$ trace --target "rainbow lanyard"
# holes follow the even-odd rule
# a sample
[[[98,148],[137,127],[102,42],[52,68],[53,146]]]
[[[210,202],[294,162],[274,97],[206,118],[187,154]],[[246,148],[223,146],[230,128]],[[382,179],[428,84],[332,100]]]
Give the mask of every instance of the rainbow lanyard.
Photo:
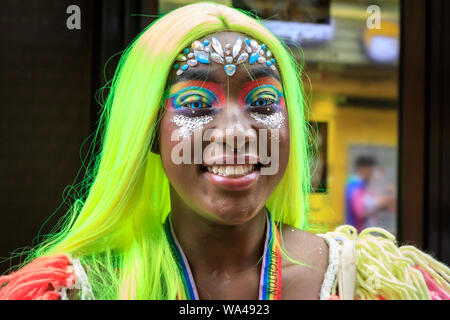
[[[275,245],[274,236],[274,232],[279,244],[281,243],[277,228],[273,226],[269,212],[267,216],[266,240],[265,238],[264,255],[262,261],[259,290],[259,300],[281,300],[281,280],[282,276],[281,253],[279,247]],[[164,227],[166,234],[168,238],[172,253],[177,262],[185,293],[185,297],[178,297],[179,299],[194,300],[199,300],[199,297],[192,273],[187,260],[175,235],[171,221],[167,217]]]

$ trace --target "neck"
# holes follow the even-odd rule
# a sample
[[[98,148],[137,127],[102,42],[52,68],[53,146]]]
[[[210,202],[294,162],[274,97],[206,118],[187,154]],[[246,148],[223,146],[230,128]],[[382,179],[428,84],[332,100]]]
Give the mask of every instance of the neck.
[[[266,235],[266,211],[264,207],[251,219],[239,225],[225,225],[208,219],[188,208],[181,208],[176,205],[172,205],[172,211],[170,217],[175,235],[178,240],[181,247],[189,262],[191,268],[196,271],[227,273],[242,272],[255,267],[261,259],[264,249],[264,243]]]

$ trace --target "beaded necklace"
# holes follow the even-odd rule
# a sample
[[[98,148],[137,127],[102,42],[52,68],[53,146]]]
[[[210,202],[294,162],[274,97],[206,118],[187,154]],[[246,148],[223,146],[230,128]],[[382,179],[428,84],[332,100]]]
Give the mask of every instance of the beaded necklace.
[[[271,220],[270,213],[266,214],[266,236],[262,261],[259,290],[259,300],[281,300],[281,280],[282,276],[281,257],[281,252],[279,247],[274,240],[274,236],[278,239],[277,244],[281,243],[278,230]],[[170,246],[173,255],[177,263],[184,288],[184,296],[177,299],[195,300],[199,300],[198,292],[194,280],[188,261],[175,235],[170,218],[167,218],[164,227]]]

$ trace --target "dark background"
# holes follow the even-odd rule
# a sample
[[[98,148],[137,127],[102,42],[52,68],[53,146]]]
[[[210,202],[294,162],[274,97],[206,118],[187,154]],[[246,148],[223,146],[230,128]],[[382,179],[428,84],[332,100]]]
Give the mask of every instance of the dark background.
[[[139,32],[152,21],[158,12],[157,1],[125,0],[49,0],[5,0],[1,2],[0,19],[0,137],[2,145],[0,149],[0,199],[3,204],[0,214],[0,258],[7,258],[13,250],[35,244],[37,233],[48,233],[68,207],[63,201],[63,197],[71,194],[66,187],[77,182],[76,177],[90,141],[89,136],[94,130],[100,108],[95,99],[96,93],[113,74],[119,55],[111,59],[104,71],[107,60],[124,49]],[[450,206],[450,64],[450,22],[445,17],[450,15],[450,2],[445,0],[408,0],[402,2],[402,47],[400,72],[399,161],[399,212],[398,219],[399,237],[402,243],[411,243],[434,253],[438,259],[450,264],[450,226],[448,213]],[[82,8],[81,30],[68,30],[66,26],[66,8],[74,4]],[[0,263],[0,274],[10,267],[9,262]],[[52,213],[48,220],[40,231],[41,226]]]

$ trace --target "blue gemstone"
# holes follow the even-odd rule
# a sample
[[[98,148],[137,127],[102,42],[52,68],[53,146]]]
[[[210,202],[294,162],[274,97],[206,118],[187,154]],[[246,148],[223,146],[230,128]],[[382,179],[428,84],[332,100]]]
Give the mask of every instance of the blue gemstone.
[[[184,51],[185,54],[188,54],[190,52],[189,48],[185,48]]]
[[[203,41],[204,46],[208,46],[210,42],[206,39],[205,41],[204,39],[204,43]]]
[[[250,41],[247,37],[245,40],[245,43],[248,45],[250,45]]]
[[[188,69],[188,65],[186,64],[182,66],[181,65],[181,69],[185,71]]]
[[[235,73],[236,69],[236,66],[232,64],[228,64],[224,66],[225,73],[229,76],[231,76]]]
[[[270,61],[266,61],[266,65],[269,66],[273,65],[272,64],[272,62]]]
[[[196,55],[196,60],[200,63],[209,64],[210,62],[210,61],[206,55],[200,53]]]
[[[262,44],[261,47],[262,50],[265,50],[266,48],[265,44]]]
[[[173,67],[174,69],[178,69],[179,67],[178,63],[177,65],[176,63]]]
[[[272,57],[271,61],[274,65],[275,63],[275,59],[273,58]]]
[[[257,53],[252,53],[249,59],[249,63],[252,64],[254,63],[258,60],[259,56]]]

